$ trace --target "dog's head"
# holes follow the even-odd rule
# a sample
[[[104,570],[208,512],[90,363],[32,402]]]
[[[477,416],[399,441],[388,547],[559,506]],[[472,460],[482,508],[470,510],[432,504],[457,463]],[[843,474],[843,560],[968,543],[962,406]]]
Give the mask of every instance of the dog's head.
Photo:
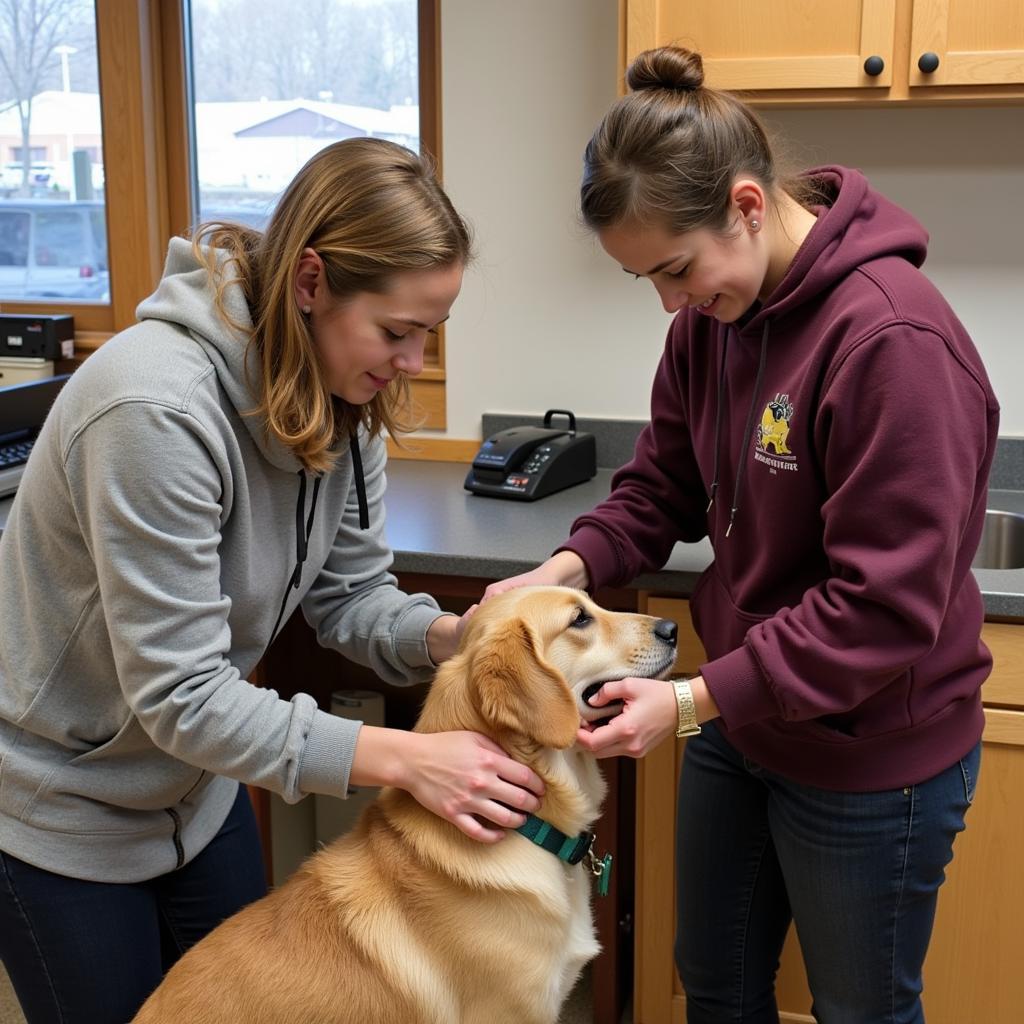
[[[670,672],[675,660],[675,624],[640,614],[612,612],[599,607],[584,592],[562,587],[524,587],[510,590],[483,603],[468,620],[457,654],[441,667],[418,727],[427,731],[467,728],[545,748],[564,749],[573,745],[581,718],[592,720],[608,716],[609,708],[591,708],[586,699],[605,682],[629,676],[663,678]]]

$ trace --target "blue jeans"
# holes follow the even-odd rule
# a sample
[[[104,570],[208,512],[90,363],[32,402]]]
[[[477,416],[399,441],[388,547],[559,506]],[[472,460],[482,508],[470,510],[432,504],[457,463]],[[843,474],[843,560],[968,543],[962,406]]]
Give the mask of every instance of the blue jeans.
[[[795,921],[813,998],[813,1013],[819,1024],[919,1024],[924,1021],[920,998],[923,965],[933,925],[938,890],[973,796],[980,763],[980,745],[945,771],[918,785],[880,792],[840,793],[797,784],[744,759],[712,724],[687,742],[679,792],[677,965],[687,998],[687,1024],[778,1024],[774,980],[790,920]]]
[[[47,872],[0,852],[0,954],[29,1024],[123,1024],[131,1019],[171,965],[190,947],[224,919],[266,892],[260,843],[246,787],[240,785],[237,799],[221,830],[200,854],[178,870],[142,883],[114,884],[83,881]]]

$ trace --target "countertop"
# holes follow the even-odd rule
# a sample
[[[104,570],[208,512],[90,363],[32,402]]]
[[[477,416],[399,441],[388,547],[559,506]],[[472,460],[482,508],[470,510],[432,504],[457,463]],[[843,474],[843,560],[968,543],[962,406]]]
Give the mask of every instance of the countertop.
[[[600,469],[592,480],[531,503],[473,495],[462,488],[469,467],[463,464],[395,460],[388,465],[387,534],[395,554],[395,571],[501,579],[537,567],[566,537],[573,520],[607,497],[614,470]],[[663,570],[641,576],[632,584],[638,588],[688,593],[713,556],[710,543],[706,540],[696,544],[678,544]]]
[[[593,480],[530,504],[472,495],[461,487],[468,467],[463,464],[394,459],[389,465],[386,507],[388,537],[395,554],[395,571],[499,579],[535,568],[564,539],[574,518],[593,507],[608,494],[613,471],[601,468]],[[677,544],[663,570],[638,577],[632,584],[636,588],[688,594],[712,556],[710,543],[706,540],[696,544]],[[1024,570],[975,570],[982,591],[987,615],[1024,619]],[[1024,490],[991,490],[987,507],[1024,513]],[[5,526],[12,498],[0,499],[0,531]]]
[[[528,504],[473,495],[461,488],[468,466],[452,463],[409,461],[393,461],[388,466],[387,534],[395,554],[395,570],[500,579],[536,567],[564,540],[572,521],[608,495],[613,471],[601,468],[591,481]],[[637,577],[632,585],[638,588],[688,594],[713,556],[708,539],[695,544],[677,544],[662,570]],[[1024,619],[1024,570],[975,570],[988,615]],[[988,508],[1024,513],[1024,491],[990,490]]]

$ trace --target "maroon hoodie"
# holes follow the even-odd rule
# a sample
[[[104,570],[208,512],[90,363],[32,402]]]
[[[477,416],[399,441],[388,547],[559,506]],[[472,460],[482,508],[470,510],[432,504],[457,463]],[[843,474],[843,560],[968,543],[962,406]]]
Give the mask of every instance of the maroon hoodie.
[[[675,543],[710,536],[716,556],[690,597],[692,616],[709,658],[700,670],[721,712],[720,724],[733,746],[754,761],[796,781],[837,790],[875,790],[919,783],[952,764],[976,744],[984,727],[979,688],[991,669],[991,657],[979,638],[984,608],[970,565],[982,528],[988,476],[997,436],[998,407],[977,351],[948,305],[920,270],[928,234],[911,216],[869,188],[860,172],[833,166],[812,171],[830,197],[777,290],[731,325],[684,308],[673,320],[652,391],[652,421],[639,438],[633,460],[616,473],[610,498],[574,523],[567,547],[583,557],[593,586],[622,584],[665,563]]]

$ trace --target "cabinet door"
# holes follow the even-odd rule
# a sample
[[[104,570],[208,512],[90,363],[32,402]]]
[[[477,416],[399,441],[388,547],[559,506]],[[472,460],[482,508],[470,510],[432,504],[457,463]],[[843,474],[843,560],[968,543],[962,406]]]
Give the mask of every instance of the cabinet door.
[[[1024,711],[1024,626],[1010,623],[986,623],[981,637],[993,656],[993,671],[981,690],[984,705]]]
[[[800,3],[765,3],[761,0],[718,0],[714,4],[697,0],[627,0],[625,13],[626,63],[644,49],[674,43],[698,50],[703,58],[707,84],[726,90],[758,90],[886,87],[892,84],[892,61],[896,0],[806,0]],[[869,74],[864,65],[872,56],[881,60],[869,64],[874,74]]]
[[[669,738],[637,762],[635,907],[636,917],[633,1021],[637,1024],[684,1024],[685,1004],[674,961],[675,908],[676,904],[675,836],[677,782],[685,741]],[[703,649],[693,629],[687,600],[648,597],[640,609],[648,614],[675,621],[679,628],[678,651],[675,671],[680,674],[693,674],[705,659]]]
[[[1024,5],[1018,0],[913,0],[909,78],[910,86],[987,85],[1011,85],[1024,83]]]

